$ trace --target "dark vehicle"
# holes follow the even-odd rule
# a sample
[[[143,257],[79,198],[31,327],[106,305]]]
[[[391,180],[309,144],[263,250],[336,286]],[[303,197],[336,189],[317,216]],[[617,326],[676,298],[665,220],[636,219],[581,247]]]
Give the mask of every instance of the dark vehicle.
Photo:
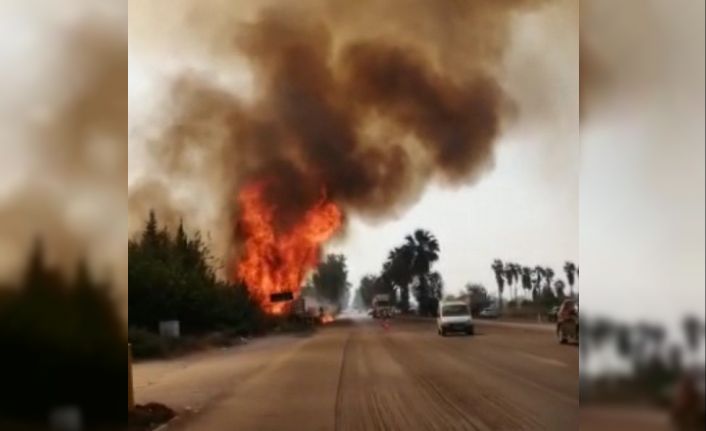
[[[565,344],[571,341],[577,345],[579,342],[579,325],[578,306],[574,300],[569,299],[564,301],[559,308],[557,315],[556,337],[560,344]]]

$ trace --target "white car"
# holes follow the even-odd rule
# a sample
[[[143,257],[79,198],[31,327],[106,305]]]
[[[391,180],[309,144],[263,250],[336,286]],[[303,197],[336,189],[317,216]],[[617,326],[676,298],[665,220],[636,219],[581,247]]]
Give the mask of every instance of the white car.
[[[443,336],[451,332],[462,332],[468,335],[474,335],[474,327],[473,320],[471,315],[470,308],[467,303],[460,301],[444,301],[439,304],[439,312],[437,320],[438,333]]]
[[[499,309],[493,306],[492,306],[482,310],[480,313],[480,317],[489,318],[498,318],[499,316]]]

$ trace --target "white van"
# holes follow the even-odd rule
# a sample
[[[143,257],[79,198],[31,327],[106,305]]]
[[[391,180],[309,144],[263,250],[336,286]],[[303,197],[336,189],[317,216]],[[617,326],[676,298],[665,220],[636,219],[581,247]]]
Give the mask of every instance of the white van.
[[[437,321],[438,333],[443,336],[450,332],[462,332],[468,335],[473,335],[474,331],[474,325],[469,306],[466,302],[460,301],[444,301],[439,304],[439,311]]]

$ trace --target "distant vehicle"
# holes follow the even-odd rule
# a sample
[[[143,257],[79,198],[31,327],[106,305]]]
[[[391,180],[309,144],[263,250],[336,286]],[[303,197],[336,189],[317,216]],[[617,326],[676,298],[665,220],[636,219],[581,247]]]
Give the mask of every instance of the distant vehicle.
[[[312,322],[316,321],[317,317],[317,308],[311,298],[305,298],[304,296],[300,296],[292,301],[291,302],[291,311],[292,315],[301,320]]]
[[[393,317],[393,307],[390,298],[390,294],[378,294],[373,297],[372,306],[372,314],[373,318],[389,318]]]
[[[307,306],[306,299],[302,296],[297,297],[299,298],[294,299],[291,303],[291,310],[294,315],[299,316],[305,316],[307,311]]]
[[[556,336],[560,344],[565,344],[571,341],[578,344],[579,340],[579,325],[578,306],[575,301],[571,299],[568,299],[563,301],[557,312]]]
[[[460,301],[444,301],[439,304],[439,311],[437,321],[438,332],[441,336],[445,336],[451,332],[462,332],[468,335],[474,335],[474,325],[469,306],[466,302]]]
[[[480,312],[479,316],[485,318],[498,318],[500,314],[499,309],[495,306],[491,306],[484,309]]]

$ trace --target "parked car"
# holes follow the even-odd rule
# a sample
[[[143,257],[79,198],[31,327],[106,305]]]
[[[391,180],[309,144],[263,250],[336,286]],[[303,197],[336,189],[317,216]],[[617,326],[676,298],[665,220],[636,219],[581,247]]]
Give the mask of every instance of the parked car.
[[[499,309],[496,307],[492,306],[484,309],[480,312],[479,316],[485,318],[498,318],[500,314],[499,313]]]

